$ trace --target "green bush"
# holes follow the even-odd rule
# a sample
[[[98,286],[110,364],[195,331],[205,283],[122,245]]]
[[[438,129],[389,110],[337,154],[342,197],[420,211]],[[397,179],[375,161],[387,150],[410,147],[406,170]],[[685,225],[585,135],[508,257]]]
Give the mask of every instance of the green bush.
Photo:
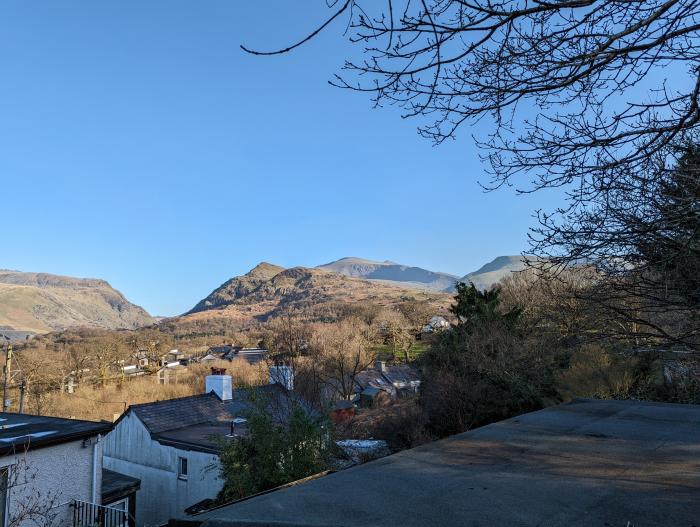
[[[293,403],[288,422],[284,425],[277,422],[265,408],[257,407],[249,414],[247,422],[248,434],[242,437],[230,439],[226,442],[221,455],[221,476],[224,481],[224,485],[218,497],[219,502],[227,502],[270,489],[318,473],[328,468],[332,442],[328,424],[325,420],[313,417],[298,404]]]

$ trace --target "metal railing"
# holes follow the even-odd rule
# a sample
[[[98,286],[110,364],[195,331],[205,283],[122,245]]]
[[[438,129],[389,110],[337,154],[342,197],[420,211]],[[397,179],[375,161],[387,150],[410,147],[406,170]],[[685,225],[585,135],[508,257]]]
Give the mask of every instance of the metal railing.
[[[119,509],[78,500],[71,501],[72,516],[71,527],[128,527],[130,524],[129,512]]]

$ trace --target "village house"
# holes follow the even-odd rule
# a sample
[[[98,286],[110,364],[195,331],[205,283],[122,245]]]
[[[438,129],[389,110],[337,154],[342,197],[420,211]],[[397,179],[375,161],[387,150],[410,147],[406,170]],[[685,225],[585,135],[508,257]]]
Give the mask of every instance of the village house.
[[[149,367],[150,363],[152,360],[151,355],[148,350],[139,350],[134,356],[137,363],[140,368],[145,368]]]
[[[376,361],[374,367],[358,373],[355,377],[355,387],[353,401],[364,407],[374,407],[381,406],[399,398],[408,396],[417,393],[421,382],[418,371],[410,366],[403,364],[389,365],[382,361]]]
[[[103,474],[103,438],[112,428],[111,423],[96,422],[12,413],[0,413],[0,526],[34,527],[38,525],[76,526],[80,524],[94,524],[99,516],[104,527],[119,527],[134,526],[133,518],[128,515],[134,511],[133,494],[139,485],[139,480],[116,473]],[[105,484],[109,487],[105,495]]]
[[[218,356],[211,353],[209,353],[199,359],[199,362],[204,363],[211,362],[215,362],[221,360],[221,357]]]
[[[443,317],[437,315],[432,317],[427,324],[422,327],[422,333],[430,333],[439,332],[449,328],[451,324]]]
[[[132,364],[128,365],[121,365],[120,370],[122,376],[131,378],[145,375],[147,372],[137,364]]]
[[[171,349],[162,359],[162,363],[165,363],[179,361],[186,361],[189,357],[185,353],[180,351],[177,349]]]
[[[234,350],[238,350],[242,349],[242,346],[236,346],[229,344],[225,344],[218,346],[212,346],[208,348],[207,352],[221,357],[227,353]]]
[[[255,364],[266,359],[269,350],[261,348],[247,348],[242,346],[226,345],[208,347],[207,354],[200,361],[226,360],[230,362],[237,358],[245,359],[250,364]]]
[[[352,394],[349,398],[353,404],[367,408],[373,408],[389,404],[397,399],[411,396],[417,394],[421,383],[420,375],[417,369],[405,364],[388,364],[383,361],[376,361],[373,367],[359,372],[353,377]],[[341,407],[337,404],[343,393],[338,379],[328,379],[323,388],[323,395],[327,403],[334,405],[334,410],[346,410],[337,414],[334,419],[343,419],[348,416],[347,408]]]
[[[235,349],[224,355],[224,359],[231,361],[237,358],[243,359],[250,364],[256,364],[267,359],[268,350],[260,348],[241,348],[239,349]]]
[[[104,467],[140,480],[140,488],[137,495],[136,525],[160,525],[169,519],[186,517],[186,510],[192,510],[216,497],[223,484],[219,476],[219,454],[225,440],[247,433],[245,416],[253,404],[251,395],[265,402],[269,411],[275,411],[277,417],[284,418],[289,412],[289,402],[296,397],[280,384],[272,384],[245,390],[233,390],[231,375],[225,375],[225,371],[213,368],[212,374],[206,377],[205,394],[130,406],[124,414],[115,422],[114,429],[105,439],[104,456]]]
[[[172,361],[168,362],[164,362],[160,368],[156,372],[156,381],[160,384],[166,384],[177,383],[179,378],[188,373],[189,370],[187,366],[181,363],[181,361]]]

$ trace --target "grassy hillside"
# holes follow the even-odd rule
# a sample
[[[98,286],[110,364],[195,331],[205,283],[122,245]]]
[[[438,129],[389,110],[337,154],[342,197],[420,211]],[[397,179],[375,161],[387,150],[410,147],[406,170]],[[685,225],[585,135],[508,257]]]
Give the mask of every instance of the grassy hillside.
[[[83,279],[38,273],[25,273],[14,271],[0,271],[0,328],[38,333],[65,329],[72,327],[85,327],[111,329],[131,329],[154,323],[154,319],[143,309],[129,302],[122,294],[115,290],[106,281],[90,279]]]

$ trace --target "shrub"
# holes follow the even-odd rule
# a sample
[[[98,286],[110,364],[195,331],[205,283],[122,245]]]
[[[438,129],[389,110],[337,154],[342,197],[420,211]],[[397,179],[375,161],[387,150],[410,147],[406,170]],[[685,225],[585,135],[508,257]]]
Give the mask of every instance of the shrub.
[[[279,424],[263,404],[257,404],[255,408],[248,416],[248,435],[228,440],[224,446],[221,456],[221,476],[224,481],[224,485],[218,497],[219,502],[225,502],[251,495],[321,472],[329,466],[329,459],[332,444],[327,423],[310,415],[299,405],[291,401],[292,406],[288,424]]]

